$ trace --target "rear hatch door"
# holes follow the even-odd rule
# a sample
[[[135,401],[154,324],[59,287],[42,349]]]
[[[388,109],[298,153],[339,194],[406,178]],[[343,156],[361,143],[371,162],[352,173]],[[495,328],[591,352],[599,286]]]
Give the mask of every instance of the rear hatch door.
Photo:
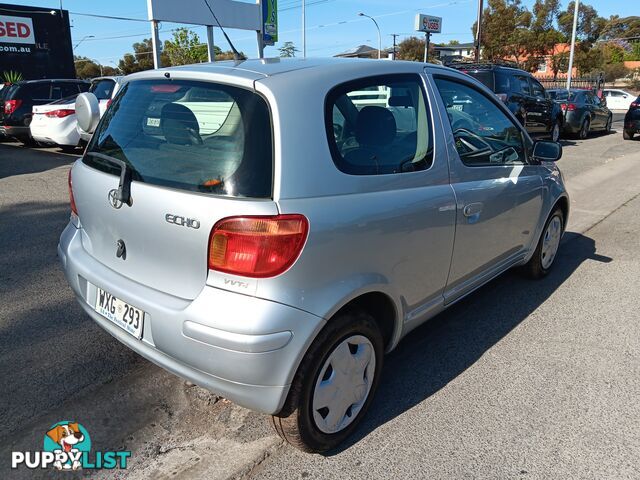
[[[209,235],[214,224],[224,217],[239,215],[277,215],[277,206],[272,200],[273,157],[271,119],[266,102],[251,90],[213,83],[164,79],[130,81],[109,107],[91,141],[83,158],[75,165],[72,173],[73,189],[81,225],[84,249],[99,262],[133,281],[184,299],[194,299],[205,285],[208,271],[207,263]],[[117,200],[122,169],[119,163],[124,163],[132,178],[130,185],[130,205]],[[119,240],[125,244],[126,258],[116,256]]]

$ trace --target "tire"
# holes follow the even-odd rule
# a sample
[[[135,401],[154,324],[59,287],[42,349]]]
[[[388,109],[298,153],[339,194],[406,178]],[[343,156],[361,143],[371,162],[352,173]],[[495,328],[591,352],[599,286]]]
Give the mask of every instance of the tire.
[[[634,132],[626,130],[623,130],[623,139],[626,140],[632,140],[634,136]]]
[[[556,207],[547,220],[536,248],[532,257],[529,261],[523,268],[526,275],[533,279],[539,279],[547,275],[553,266],[557,253],[564,228],[564,215],[560,207]],[[551,235],[556,242],[555,247],[552,251],[546,249],[545,240],[548,238],[547,235]],[[556,218],[559,220],[559,225],[554,222]],[[550,261],[548,255],[552,254]],[[555,227],[551,227],[553,221]]]
[[[562,128],[562,124],[561,120],[557,119],[556,120],[554,124],[550,133],[550,138],[552,142],[558,142],[560,139]]]
[[[579,139],[584,140],[588,138],[590,129],[590,121],[589,119],[585,119],[582,124],[578,134]]]
[[[369,314],[359,310],[352,310],[340,313],[330,321],[320,333],[309,348],[298,369],[282,411],[272,417],[272,423],[276,432],[284,441],[301,450],[310,453],[327,451],[337,446],[354,431],[369,407],[380,379],[382,369],[384,350],[383,338],[375,321]],[[340,362],[340,352],[353,356],[362,355],[363,360],[362,365],[348,361],[349,375],[360,375],[358,368],[362,369],[364,383],[357,387],[351,382],[341,386],[340,379],[344,379],[333,366],[335,362]],[[345,400],[334,394],[330,396],[330,391],[350,393],[356,397],[365,394],[359,401],[348,406],[342,415]],[[328,406],[317,408],[324,403],[318,390],[322,382],[330,382],[336,380],[333,385],[329,383],[325,388],[331,399]],[[337,412],[338,423],[332,421],[332,412]],[[347,412],[353,412],[353,408],[357,409],[352,418]],[[352,350],[354,344],[357,345],[357,352]],[[328,408],[333,404],[337,405],[335,409]],[[353,391],[349,392],[349,386],[354,386]],[[329,430],[334,427],[338,428],[334,431]]]
[[[612,127],[612,116],[609,116],[605,128],[605,135],[607,135],[611,133]]]
[[[77,149],[77,146],[65,145],[60,145],[59,148],[60,148],[62,152],[70,154],[76,153]]]

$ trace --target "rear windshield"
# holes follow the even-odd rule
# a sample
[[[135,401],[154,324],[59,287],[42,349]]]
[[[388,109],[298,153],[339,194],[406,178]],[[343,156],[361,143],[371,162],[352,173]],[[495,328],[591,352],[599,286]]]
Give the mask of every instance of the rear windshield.
[[[102,80],[94,81],[91,85],[89,91],[95,95],[99,100],[110,100],[115,86],[115,81],[106,79]]]
[[[267,104],[260,96],[246,89],[213,83],[177,80],[132,81],[125,85],[103,117],[87,149],[122,160],[130,166],[134,181],[180,189],[236,197],[267,198],[271,196],[273,164],[271,118]],[[86,154],[82,162],[92,167],[116,175],[120,175],[120,168],[108,161]]]
[[[501,72],[489,70],[478,70],[474,71],[463,71],[473,77],[482,83],[495,93],[510,93],[510,81],[509,76]]]
[[[564,90],[552,90],[548,92],[551,98],[552,99],[560,101],[575,101],[579,97],[582,92],[576,92]]]

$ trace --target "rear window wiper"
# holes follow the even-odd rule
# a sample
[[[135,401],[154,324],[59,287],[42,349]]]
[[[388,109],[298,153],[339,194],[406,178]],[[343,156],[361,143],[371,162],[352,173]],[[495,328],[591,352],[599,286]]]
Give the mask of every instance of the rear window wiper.
[[[130,193],[131,187],[132,175],[133,171],[131,165],[120,159],[99,152],[87,151],[86,155],[103,160],[120,167],[121,171],[119,183],[119,186],[116,199],[129,206],[132,206],[131,191]]]

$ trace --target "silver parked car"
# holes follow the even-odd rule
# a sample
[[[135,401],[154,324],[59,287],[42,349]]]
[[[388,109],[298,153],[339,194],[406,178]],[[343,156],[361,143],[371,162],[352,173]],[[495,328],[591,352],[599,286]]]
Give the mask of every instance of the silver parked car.
[[[274,428],[288,442],[308,452],[333,448],[354,430],[370,404],[380,378],[384,353],[393,350],[411,330],[513,266],[522,266],[534,277],[543,277],[552,267],[567,220],[569,201],[556,163],[562,154],[560,144],[533,141],[499,99],[479,82],[454,70],[411,62],[307,59],[251,61],[194,65],[140,73],[125,78],[120,91],[99,123],[97,103],[90,93],[79,96],[78,117],[82,127],[95,132],[84,155],[70,171],[71,221],[62,234],[58,250],[68,281],[83,308],[99,325],[123,343],[161,367],[249,408],[272,415]]]

